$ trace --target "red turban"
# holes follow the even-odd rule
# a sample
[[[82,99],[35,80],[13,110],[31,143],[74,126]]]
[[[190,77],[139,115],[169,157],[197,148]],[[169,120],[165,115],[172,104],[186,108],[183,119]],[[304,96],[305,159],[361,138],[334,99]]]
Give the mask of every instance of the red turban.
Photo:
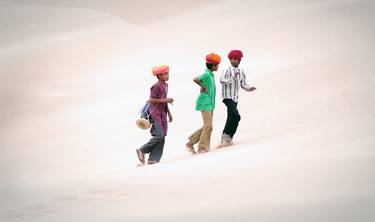
[[[214,53],[211,53],[207,55],[206,58],[206,62],[210,64],[216,65],[220,63],[221,61],[221,57],[218,55]]]
[[[242,60],[240,59],[244,56],[243,55],[242,51],[238,50],[233,50],[229,52],[228,57],[229,59],[234,58],[238,58],[236,59]]]
[[[152,72],[154,76],[159,75],[166,74],[168,73],[170,68],[168,68],[170,67],[166,65],[162,65],[160,66],[156,66],[152,68]]]

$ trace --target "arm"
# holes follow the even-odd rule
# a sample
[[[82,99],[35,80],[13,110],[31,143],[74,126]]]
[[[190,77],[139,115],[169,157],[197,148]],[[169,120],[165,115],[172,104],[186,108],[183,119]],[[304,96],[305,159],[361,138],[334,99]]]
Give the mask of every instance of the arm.
[[[246,82],[246,76],[244,72],[242,70],[241,75],[240,84],[241,88],[249,92],[252,91],[256,90],[256,88],[254,87],[249,86]]]
[[[153,87],[151,88],[150,99],[147,101],[154,104],[165,103],[173,103],[173,99],[172,98],[158,99],[158,97],[164,97],[165,93],[163,93],[164,91],[159,88],[161,87]]]
[[[170,110],[168,104],[167,105],[167,110],[169,121],[170,122],[174,121],[173,120],[173,118]]]
[[[233,77],[231,77],[229,69],[227,69],[223,71],[221,76],[220,78],[220,82],[223,86],[224,85],[232,84],[234,80],[233,81]]]
[[[173,101],[173,98],[159,99],[154,98],[150,97],[150,99],[148,101],[151,103],[156,103],[154,104],[163,103],[171,103],[172,105]]]
[[[208,93],[207,89],[206,88],[200,80],[199,77],[196,77],[192,80],[201,87],[201,94],[203,92]]]

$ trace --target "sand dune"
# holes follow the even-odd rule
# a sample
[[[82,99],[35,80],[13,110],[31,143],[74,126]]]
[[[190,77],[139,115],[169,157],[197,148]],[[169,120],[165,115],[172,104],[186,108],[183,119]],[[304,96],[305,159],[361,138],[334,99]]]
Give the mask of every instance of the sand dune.
[[[96,1],[0,1],[2,32],[8,34],[0,36],[0,179],[0,221],[191,221],[373,221],[375,217],[374,138],[375,114],[374,42],[375,30],[373,25],[375,4],[371,1],[247,1],[239,0],[192,2],[165,1],[149,9],[142,7],[146,2],[111,1],[107,3]],[[235,146],[191,157],[183,148],[186,138],[200,123],[200,114],[193,109],[198,90],[191,81],[193,77],[204,70],[202,60],[206,52],[215,51],[223,56],[222,68],[228,65],[224,55],[232,48],[240,48],[246,53],[242,65],[248,73],[249,82],[259,89],[253,93],[241,92],[239,107],[242,117]],[[139,108],[148,95],[148,87],[155,81],[150,74],[150,67],[161,62],[171,64],[170,94],[176,101],[172,108],[175,122],[171,124],[162,161],[159,165],[138,168],[134,150],[149,138],[148,132],[137,129],[134,123]],[[219,87],[214,123],[213,144],[217,144],[225,119],[226,111],[220,100]],[[163,13],[161,17],[149,14],[151,9]]]
[[[206,0],[175,1],[167,0],[157,2],[155,1],[141,0],[136,2],[127,0],[112,0],[104,2],[97,0],[82,0],[74,1],[52,0],[44,1],[46,0],[37,0],[29,1],[25,0],[5,1],[0,1],[0,6],[10,6],[17,7],[21,6],[40,7],[54,7],[75,8],[86,9],[108,14],[131,21],[132,23],[139,24],[144,24],[152,22],[159,19],[165,19],[172,15],[178,15],[178,14],[193,10],[202,6],[209,5],[220,1]]]

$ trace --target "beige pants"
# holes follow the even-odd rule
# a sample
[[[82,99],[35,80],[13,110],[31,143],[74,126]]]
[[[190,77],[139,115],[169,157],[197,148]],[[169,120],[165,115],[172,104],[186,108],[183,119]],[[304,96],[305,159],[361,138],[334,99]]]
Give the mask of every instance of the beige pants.
[[[202,116],[204,125],[203,126],[203,127],[194,132],[189,138],[188,137],[190,143],[194,145],[195,144],[199,142],[198,147],[198,149],[209,149],[210,147],[210,141],[213,127],[212,124],[213,116],[213,112],[211,111],[201,111]]]

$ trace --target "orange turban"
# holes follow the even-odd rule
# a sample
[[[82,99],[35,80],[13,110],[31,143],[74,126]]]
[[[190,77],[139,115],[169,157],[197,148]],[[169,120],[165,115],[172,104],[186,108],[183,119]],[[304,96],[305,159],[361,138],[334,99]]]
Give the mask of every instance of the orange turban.
[[[220,63],[221,61],[221,57],[218,55],[214,53],[211,53],[207,55],[206,58],[206,62],[210,64],[216,65]]]
[[[165,65],[160,65],[162,66],[156,66],[152,68],[152,72],[154,76],[165,74],[167,74],[168,73],[170,69],[169,66]]]
[[[228,57],[229,59],[234,58],[236,58],[240,60],[242,59],[243,55],[242,51],[238,50],[233,50],[229,52]]]

